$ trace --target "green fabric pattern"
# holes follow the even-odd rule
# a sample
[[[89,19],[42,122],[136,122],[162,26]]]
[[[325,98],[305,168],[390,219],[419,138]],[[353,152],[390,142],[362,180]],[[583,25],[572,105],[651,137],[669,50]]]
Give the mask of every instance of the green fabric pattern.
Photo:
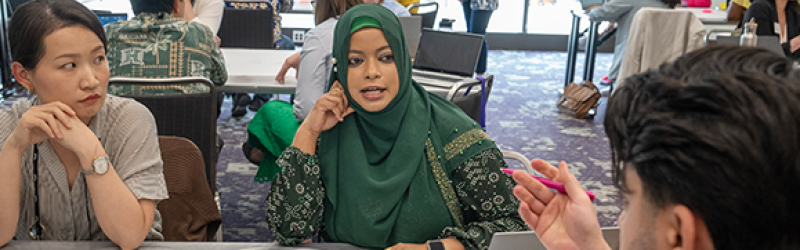
[[[294,118],[292,104],[284,101],[277,100],[267,102],[260,108],[247,127],[248,135],[248,143],[251,147],[259,149],[265,154],[260,164],[254,180],[261,183],[272,181],[273,177],[279,172],[279,167],[275,162],[277,158],[292,142],[300,123]]]
[[[355,112],[333,128],[321,134],[319,150],[319,155],[323,181],[326,185],[325,216],[326,233],[333,241],[353,243],[360,246],[376,248],[390,246],[400,242],[421,243],[437,237],[445,227],[456,226],[460,218],[455,218],[448,208],[425,156],[425,142],[430,138],[434,150],[443,150],[442,136],[467,132],[471,128],[478,128],[465,114],[452,104],[442,99],[429,96],[422,86],[411,79],[411,63],[401,25],[393,13],[381,6],[372,4],[362,4],[351,9],[341,16],[334,33],[333,56],[337,61],[328,86],[338,80],[347,90],[348,58],[351,32],[358,21],[370,23],[370,18],[378,22],[393,53],[399,77],[399,89],[397,95],[382,111],[367,112],[350,96],[349,91],[344,91]],[[473,155],[490,147],[490,142],[465,149],[467,155]],[[443,135],[439,128],[455,123],[455,128],[451,127]],[[446,123],[438,123],[432,118],[435,114],[440,119],[451,121]],[[445,168],[450,170],[461,163],[445,164]]]
[[[351,32],[357,18],[365,16],[378,21],[394,55],[399,78],[399,91],[393,100],[381,111],[370,113],[354,102],[348,91],[344,91],[356,111],[331,129],[322,133],[318,142],[317,155],[309,155],[290,145],[276,161],[281,170],[273,181],[267,201],[267,223],[279,244],[295,245],[319,232],[327,242],[343,242],[369,248],[384,248],[400,243],[419,243],[438,238],[456,237],[467,249],[487,249],[495,232],[527,230],[526,226],[517,213],[519,202],[513,195],[514,181],[500,170],[506,166],[502,154],[484,131],[455,105],[424,90],[422,86],[411,79],[411,63],[399,21],[389,10],[375,4],[361,4],[351,9],[340,18],[335,31],[333,57],[337,60],[330,82],[338,81],[347,89],[348,56]]]
[[[121,21],[108,24],[104,27],[108,41],[108,48],[107,57],[111,77],[157,78],[169,78],[189,76],[198,76],[208,78],[217,86],[222,86],[227,80],[227,73],[223,56],[217,46],[210,29],[205,25],[173,17],[168,14],[141,13],[128,21]],[[201,93],[208,92],[197,88],[205,85],[187,85],[174,88],[164,89],[135,86],[113,86],[109,87],[109,93],[119,95],[150,94]]]
[[[513,194],[513,189],[516,184],[510,176],[500,171],[500,167],[507,167],[502,159],[502,153],[496,148],[491,148],[472,156],[449,174],[460,205],[465,223],[463,227],[454,226],[444,228],[437,238],[456,237],[466,249],[483,250],[487,249],[494,233],[529,230],[517,213],[519,203]],[[276,162],[281,168],[281,172],[273,180],[266,204],[267,223],[277,242],[284,245],[296,245],[320,232],[326,241],[333,242],[324,232],[325,228],[323,221],[325,186],[321,181],[321,167],[317,155],[306,154],[291,145],[283,153]],[[425,225],[419,220],[410,220],[401,222],[415,225]],[[492,143],[488,138],[474,143]]]

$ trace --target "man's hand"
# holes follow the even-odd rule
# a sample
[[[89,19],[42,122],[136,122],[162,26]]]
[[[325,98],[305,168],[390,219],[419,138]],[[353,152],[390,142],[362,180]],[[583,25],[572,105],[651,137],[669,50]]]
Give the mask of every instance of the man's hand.
[[[566,163],[561,162],[558,169],[540,159],[536,159],[531,162],[534,169],[544,174],[547,178],[564,184],[567,193],[555,193],[540,182],[523,171],[514,171],[513,178],[519,183],[514,189],[514,195],[521,201],[518,212],[527,225],[534,230],[546,248],[551,249],[565,249],[569,250],[586,249],[610,249],[609,245],[604,241],[596,215],[595,209],[588,196],[581,187],[577,180],[569,171]]]

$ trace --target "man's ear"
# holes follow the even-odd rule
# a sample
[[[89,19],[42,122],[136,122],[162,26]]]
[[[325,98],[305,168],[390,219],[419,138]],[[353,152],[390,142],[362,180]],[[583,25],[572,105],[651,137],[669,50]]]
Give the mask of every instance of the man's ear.
[[[676,250],[688,250],[709,249],[713,249],[713,243],[705,223],[700,217],[684,205],[676,205],[671,209],[669,225],[667,231],[667,241],[671,249]]]
[[[12,63],[12,72],[14,76],[18,83],[27,89],[32,92],[35,91],[34,87],[31,83],[31,79],[30,81],[32,71],[29,70],[24,68],[24,66],[20,63],[16,61]]]

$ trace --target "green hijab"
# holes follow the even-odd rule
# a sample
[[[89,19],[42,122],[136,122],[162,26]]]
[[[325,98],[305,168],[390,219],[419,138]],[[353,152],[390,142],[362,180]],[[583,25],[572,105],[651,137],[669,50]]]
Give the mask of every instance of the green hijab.
[[[443,179],[434,174],[438,167],[439,173],[447,174],[472,156],[494,145],[490,142],[472,146],[445,160],[443,147],[456,138],[463,138],[462,134],[479,129],[478,125],[453,104],[435,95],[429,95],[422,86],[411,79],[411,62],[400,23],[393,13],[384,7],[373,4],[361,4],[348,10],[338,21],[334,34],[333,57],[337,60],[329,82],[329,87],[335,80],[340,82],[354,112],[333,128],[322,133],[318,153],[326,194],[324,215],[327,237],[334,242],[346,242],[364,247],[383,248],[399,243],[420,243],[437,238],[445,227],[460,226],[462,219],[456,202],[455,208],[444,198],[438,182]],[[349,95],[347,78],[350,35],[362,27],[374,27],[382,30],[394,56],[399,78],[399,90],[393,100],[381,111],[371,112],[365,110]],[[425,148],[434,148],[432,153]]]

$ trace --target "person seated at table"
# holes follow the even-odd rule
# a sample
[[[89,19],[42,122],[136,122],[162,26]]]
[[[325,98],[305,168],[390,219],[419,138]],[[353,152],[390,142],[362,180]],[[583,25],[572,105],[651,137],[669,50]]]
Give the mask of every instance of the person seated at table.
[[[604,21],[615,22],[617,29],[613,61],[608,75],[604,78],[612,85],[617,79],[628,38],[630,34],[630,30],[634,16],[642,8],[648,7],[655,8],[673,8],[680,4],[680,0],[610,0],[600,6],[596,6],[590,7],[587,11],[591,21]]]
[[[501,153],[484,131],[455,105],[425,90],[422,86],[411,79],[411,62],[400,23],[390,10],[375,4],[361,4],[342,15],[336,27],[333,47],[334,69],[330,76],[330,91],[322,96],[300,126],[291,146],[284,151],[277,161],[281,168],[274,180],[267,200],[267,222],[277,241],[285,245],[297,244],[320,232],[327,242],[341,242],[369,248],[427,249],[426,242],[434,249],[487,249],[494,232],[524,230],[525,226],[516,211],[518,204],[512,193],[514,181],[500,170],[506,166]]]
[[[800,59],[800,30],[800,5],[797,1],[789,0],[757,0],[752,3],[746,12],[743,22],[748,22],[753,19],[758,25],[755,34],[759,36],[779,36],[782,47],[785,55],[795,60]]]
[[[325,93],[327,80],[332,69],[332,51],[334,31],[339,16],[349,9],[363,2],[360,0],[317,0],[315,8],[315,18],[317,26],[307,33],[302,51],[287,58],[283,68],[276,77],[276,81],[283,82],[288,67],[286,65],[293,61],[299,64],[297,83],[293,104],[280,101],[267,102],[257,113],[248,125],[248,140],[242,146],[245,155],[253,164],[259,164],[259,169],[254,180],[260,182],[271,181],[278,169],[275,160],[291,143],[297,129],[313,107],[317,99]]]
[[[764,49],[734,46],[719,46],[700,49],[655,69],[625,79],[625,85],[616,90],[610,98],[604,124],[611,145],[613,182],[621,191],[623,211],[618,220],[621,249],[723,249],[727,250],[776,249],[800,249],[800,217],[797,191],[800,187],[800,115],[800,81],[791,61]],[[560,163],[558,169],[540,160],[534,160],[532,166],[548,178],[564,184],[567,193],[555,193],[521,171],[515,171],[513,177],[520,183],[513,191],[521,201],[519,212],[547,249],[611,249],[604,241],[594,207],[565,162]]]
[[[273,32],[273,41],[275,48],[283,50],[295,50],[295,46],[291,38],[282,33],[281,18],[279,13],[288,12],[293,8],[294,0],[258,0],[256,1],[240,2],[228,1],[224,4],[229,8],[244,9],[266,9],[273,12],[273,19],[271,23]],[[232,95],[233,103],[232,116],[243,116],[247,114],[247,108],[256,112],[268,101],[274,96],[271,94],[254,94],[252,100],[249,94],[245,93],[236,93]]]
[[[201,23],[182,19],[187,4],[192,4],[187,0],[131,0],[131,6],[136,16],[130,20],[111,23],[104,26],[109,45],[108,60],[111,77],[158,78],[170,78],[192,76],[204,77],[212,81],[215,86],[222,86],[227,80],[227,73],[223,56],[216,44],[213,34],[209,27]],[[130,86],[114,85],[109,88],[109,93],[118,95],[141,94],[205,93],[207,89],[203,84],[193,84],[187,86],[168,89],[150,89],[145,86]],[[222,105],[220,99],[218,105]]]
[[[733,0],[729,1],[727,11],[727,21],[732,22],[738,22],[743,20],[744,14],[751,4],[751,0]]]
[[[123,249],[135,249],[145,240],[163,240],[160,214],[154,206],[160,201],[168,198],[154,118],[146,107],[133,100],[106,94],[110,72],[106,60],[106,38],[101,24],[95,15],[80,3],[72,0],[34,0],[18,8],[9,23],[8,35],[13,62],[12,70],[17,81],[35,95],[32,99],[18,101],[12,108],[0,110],[0,165],[2,169],[0,195],[0,246],[12,240],[36,239],[65,241],[84,240],[110,240]]]

